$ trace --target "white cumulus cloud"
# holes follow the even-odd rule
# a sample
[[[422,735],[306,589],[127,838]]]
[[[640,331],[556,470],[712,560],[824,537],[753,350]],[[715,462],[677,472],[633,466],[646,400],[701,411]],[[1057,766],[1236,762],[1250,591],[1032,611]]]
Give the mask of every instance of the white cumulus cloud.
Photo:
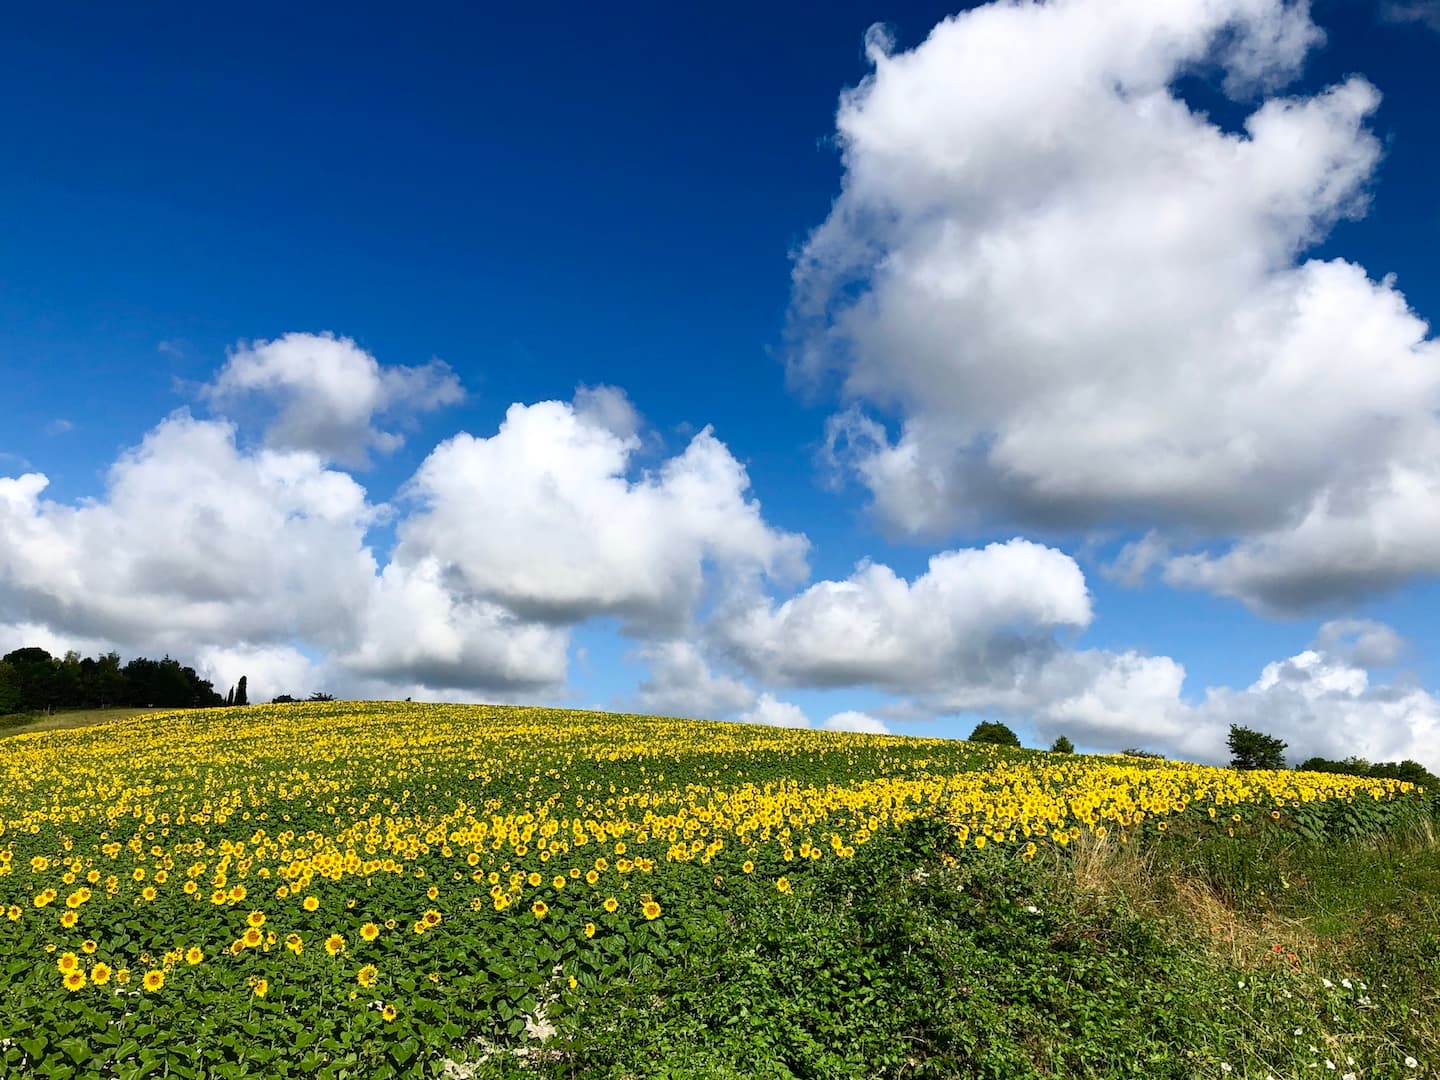
[[[652,714],[707,719],[728,719],[738,711],[753,707],[757,698],[756,691],[741,679],[714,673],[699,646],[690,641],[674,640],[649,644],[635,651],[638,657],[649,662],[649,676],[639,684],[637,698],[640,710]]]
[[[1285,84],[1321,37],[1305,5],[1273,0],[1060,0],[982,5],[941,22],[917,48],[894,53],[881,34],[869,39],[874,72],[841,100],[836,121],[844,168],[842,189],[826,221],[810,235],[795,263],[788,362],[797,384],[818,388],[835,373],[846,405],[828,424],[828,453],[869,487],[877,514],[895,531],[943,536],[997,522],[1057,531],[1113,525],[1154,530],[1143,551],[1170,580],[1234,596],[1259,610],[1295,612],[1343,602],[1440,569],[1440,348],[1391,278],[1375,279],[1356,263],[1303,257],[1339,218],[1363,214],[1381,145],[1367,126],[1381,98],[1361,75],[1309,95],[1272,96],[1253,105],[1239,130],[1225,130],[1180,98],[1178,79],[1215,72],[1236,99]],[[1161,556],[1166,541],[1209,548]]]
[[[553,694],[565,682],[569,629],[544,625],[519,617],[501,605],[458,592],[449,586],[439,563],[430,557],[409,565],[390,563],[381,574],[355,632],[356,645],[336,656],[337,667],[347,672],[394,685],[414,684],[436,690],[525,692]]]
[[[232,424],[197,420],[181,410],[158,425],[110,467],[104,497],[69,505],[44,499],[47,477],[36,473],[0,478],[0,597],[7,621],[43,624],[56,633],[190,656],[195,643],[274,643],[300,636],[324,645],[341,639],[366,601],[376,564],[364,536],[377,511],[351,476],[330,469],[312,452],[267,450],[251,454],[238,450]]]
[[[220,409],[257,396],[268,401],[276,410],[266,430],[266,442],[279,448],[311,450],[349,466],[363,464],[371,450],[387,452],[404,443],[402,434],[377,426],[383,420],[404,424],[419,413],[461,401],[465,394],[455,373],[438,359],[420,366],[385,366],[351,339],[330,334],[288,333],[274,340],[243,345],[232,352],[214,380],[204,388],[204,395]]]
[[[835,731],[872,734],[891,734],[890,730],[884,722],[861,711],[848,710],[834,714],[821,724],[822,728]]]
[[[211,681],[216,691],[224,695],[245,676],[248,702],[257,704],[271,701],[275,696],[286,695],[302,700],[315,692],[331,692],[323,666],[315,664],[305,653],[291,645],[269,645],[228,647],[206,644],[196,650],[193,657],[181,659],[183,663],[192,663],[201,676]]]
[[[761,693],[753,706],[742,713],[737,718],[740,722],[774,727],[805,728],[810,726],[809,719],[800,707],[792,703],[776,699],[770,692]]]
[[[1365,665],[1325,651],[1317,644],[1285,660],[1267,664],[1255,682],[1245,690],[1211,689],[1192,715],[1198,723],[1223,736],[1232,722],[1280,737],[1288,743],[1287,758],[1296,763],[1312,756],[1340,759],[1354,755],[1374,761],[1416,760],[1432,770],[1440,770],[1440,699],[1420,687],[1398,684],[1373,685]]]
[[[908,693],[960,679],[986,683],[1002,677],[1024,656],[1052,648],[1054,630],[1084,628],[1093,616],[1083,574],[1069,555],[1020,538],[978,549],[946,551],[931,558],[926,572],[908,583],[886,565],[863,561],[847,580],[817,582],[781,604],[759,599],[735,605],[718,617],[711,631],[726,651],[763,681],[786,685],[839,686],[866,684]]]
[[[682,451],[636,479],[627,477],[639,440],[628,428],[625,399],[612,392],[602,399],[583,394],[578,405],[555,401],[511,406],[497,433],[487,438],[462,433],[440,444],[422,464],[407,491],[419,507],[398,525],[394,560],[403,566],[428,557],[441,563],[448,588],[498,603],[527,618],[570,624],[593,615],[618,615],[632,627],[675,629],[683,624],[705,594],[707,565],[724,579],[748,580],[763,574],[784,581],[804,577],[806,537],[773,529],[763,518],[759,502],[749,497],[746,471],[707,426]]]

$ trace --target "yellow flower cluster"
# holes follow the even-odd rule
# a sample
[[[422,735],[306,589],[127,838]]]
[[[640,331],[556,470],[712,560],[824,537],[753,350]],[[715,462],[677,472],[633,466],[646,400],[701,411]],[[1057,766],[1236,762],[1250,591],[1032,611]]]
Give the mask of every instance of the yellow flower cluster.
[[[424,936],[454,916],[495,918],[513,908],[534,922],[571,908],[613,914],[632,877],[654,875],[637,910],[646,922],[663,916],[655,892],[667,866],[720,862],[740,879],[764,865],[782,895],[805,862],[852,856],[860,845],[917,817],[943,817],[965,844],[1016,843],[1018,857],[1031,858],[1040,842],[1064,845],[1082,831],[1124,830],[1192,810],[1227,818],[1240,807],[1275,812],[1318,800],[1391,797],[1411,787],[1397,781],[1290,772],[1241,772],[1161,761],[1016,754],[954,741],[776,729],[634,716],[503,707],[338,702],[150,715],[99,727],[8,738],[0,773],[0,959],[8,924],[39,917],[89,939],[103,934],[103,910],[183,903],[229,927],[229,952],[268,951],[280,943],[298,957],[311,940],[332,959],[381,937],[380,923],[343,915],[374,885],[393,897],[401,886],[412,907],[375,916]],[[64,952],[59,969],[68,990],[109,981],[113,969],[100,962],[86,971],[74,952]],[[163,988],[169,963],[147,970],[141,984],[152,993]],[[191,943],[174,955],[195,966],[208,954]],[[348,977],[368,987],[378,976],[369,964]],[[63,896],[60,916],[44,909]]]

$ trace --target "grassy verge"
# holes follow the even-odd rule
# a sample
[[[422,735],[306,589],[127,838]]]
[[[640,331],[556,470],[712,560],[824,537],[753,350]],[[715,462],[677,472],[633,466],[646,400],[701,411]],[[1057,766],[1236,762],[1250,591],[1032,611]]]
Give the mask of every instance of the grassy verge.
[[[1042,1077],[1435,1077],[1440,1060],[1440,851],[1432,822],[1422,818],[1378,836],[1308,843],[1281,829],[1251,838],[1169,838],[1143,848],[1092,838],[1026,863],[1008,852],[956,850],[943,827],[912,827],[900,844],[877,845],[808,879],[805,895],[755,903],[709,929],[696,929],[668,966],[642,963],[575,1013],[554,1018],[559,1034],[528,1057],[493,1055],[470,1064],[476,1075],[651,1077]]]
[[[129,718],[147,713],[167,710],[139,708],[107,708],[64,710],[46,714],[24,713],[0,717],[0,737],[49,731],[72,729]]]

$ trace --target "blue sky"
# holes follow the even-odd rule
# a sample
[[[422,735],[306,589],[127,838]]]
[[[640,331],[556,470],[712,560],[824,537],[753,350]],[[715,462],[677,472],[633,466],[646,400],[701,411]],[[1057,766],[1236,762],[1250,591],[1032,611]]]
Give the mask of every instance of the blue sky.
[[[490,12],[430,9],[368,19],[255,6],[240,16],[189,8],[17,14],[0,49],[0,88],[10,103],[0,176],[0,644],[173,652],[227,685],[246,672],[255,691],[510,700],[963,736],[980,716],[1005,718],[1033,745],[1063,733],[1097,751],[1136,745],[1214,761],[1231,721],[1278,731],[1301,753],[1440,759],[1435,575],[1440,566],[1440,356],[1427,324],[1440,306],[1437,83],[1440,12],[1434,5],[1185,0],[1165,11],[1074,1],[968,11],[921,4]]]

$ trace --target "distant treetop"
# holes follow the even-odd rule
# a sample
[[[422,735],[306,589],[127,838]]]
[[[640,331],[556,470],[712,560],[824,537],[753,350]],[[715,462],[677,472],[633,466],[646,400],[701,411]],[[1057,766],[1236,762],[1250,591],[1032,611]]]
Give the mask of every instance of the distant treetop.
[[[967,741],[1020,748],[1021,742],[1013,731],[1003,723],[988,721],[977,724]]]

